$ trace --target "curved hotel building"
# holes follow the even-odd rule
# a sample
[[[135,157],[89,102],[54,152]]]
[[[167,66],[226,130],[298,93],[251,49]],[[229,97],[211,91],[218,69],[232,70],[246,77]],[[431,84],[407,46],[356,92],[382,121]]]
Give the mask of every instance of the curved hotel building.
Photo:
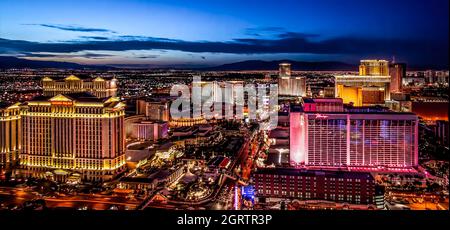
[[[29,176],[41,176],[46,173],[53,173],[57,180],[64,180],[66,176],[76,173],[81,176],[81,180],[94,181],[104,181],[112,179],[116,174],[123,170],[125,165],[124,104],[116,97],[100,99],[87,93],[77,93],[73,94],[60,94],[52,97],[46,96],[41,96],[23,104],[21,113],[22,119],[22,125],[23,145],[21,155],[21,166]]]
[[[124,130],[125,104],[115,97],[117,89],[116,79],[108,80],[100,77],[85,79],[72,75],[62,80],[54,80],[48,77],[42,78],[43,95],[24,103],[18,103],[11,105],[0,105],[0,167],[2,172],[13,170],[14,175],[19,174],[36,177],[51,176],[56,180],[63,181],[75,175],[80,179],[86,181],[105,181],[110,180],[125,169],[125,134]]]

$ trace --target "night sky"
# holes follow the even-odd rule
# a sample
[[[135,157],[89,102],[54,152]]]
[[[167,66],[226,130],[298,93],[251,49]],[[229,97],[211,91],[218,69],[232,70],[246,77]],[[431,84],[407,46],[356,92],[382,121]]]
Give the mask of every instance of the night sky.
[[[222,1],[202,0],[172,0],[150,1],[139,0],[62,1],[42,0],[36,1],[14,0],[0,0],[0,54],[36,60],[47,60],[66,61],[87,64],[147,64],[155,66],[193,67],[210,66],[245,60],[273,60],[288,59],[302,61],[341,61],[356,64],[359,59],[376,58],[395,59],[400,62],[407,62],[409,66],[436,68],[448,68],[449,14],[449,0],[397,0],[378,0],[366,1],[356,0],[338,1],[334,0],[294,1],[273,0],[257,1],[233,0]]]

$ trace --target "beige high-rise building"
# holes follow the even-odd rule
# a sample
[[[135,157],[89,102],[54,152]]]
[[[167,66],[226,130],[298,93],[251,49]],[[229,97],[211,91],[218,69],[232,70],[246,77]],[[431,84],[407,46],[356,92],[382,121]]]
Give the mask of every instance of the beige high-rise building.
[[[19,152],[21,148],[21,128],[20,106],[19,108],[20,102],[12,105],[0,105],[0,170],[6,169],[8,170],[18,162],[19,158]]]
[[[359,71],[359,75],[364,76],[389,76],[389,62],[386,60],[361,60],[360,62]]]
[[[87,79],[82,79],[74,75],[70,75],[63,80],[54,80],[48,77],[44,77],[42,80],[43,92],[44,96],[55,96],[59,94],[66,94],[73,93],[88,92],[92,93],[95,97],[103,98],[112,96],[116,96],[117,88],[117,80],[114,78],[109,80],[99,77]]]
[[[125,135],[124,128],[125,104],[115,97],[100,99],[87,93],[77,93],[75,94],[58,95],[51,97],[42,96],[25,103],[21,107],[23,144],[20,156],[21,167],[26,175],[37,177],[46,176],[53,176],[55,180],[63,181],[74,175],[80,176],[83,181],[104,181],[111,180],[125,168]]]
[[[287,63],[280,63],[279,66],[278,90],[278,94],[282,96],[296,96],[298,97],[302,96],[306,96],[306,90],[307,92],[306,84],[306,80],[304,77],[296,76],[295,77],[291,76],[291,64]]]
[[[291,64],[289,63],[280,63],[279,66],[279,76],[282,77],[290,77],[291,75]]]

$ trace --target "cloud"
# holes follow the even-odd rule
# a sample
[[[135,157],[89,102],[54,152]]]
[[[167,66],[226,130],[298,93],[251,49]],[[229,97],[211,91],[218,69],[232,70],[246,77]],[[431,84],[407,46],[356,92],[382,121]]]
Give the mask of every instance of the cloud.
[[[67,31],[84,32],[102,32],[115,33],[117,32],[108,29],[100,28],[94,28],[79,26],[73,25],[69,25],[51,24],[23,24],[25,25],[29,25],[38,26],[56,29]]]
[[[287,31],[289,32],[284,32],[277,35],[277,37],[282,38],[295,38],[293,37],[306,38],[319,37],[319,35],[318,34],[302,33],[295,32],[291,32]]]
[[[448,43],[402,39],[371,38],[353,37],[350,36],[316,40],[311,40],[311,34],[306,34],[290,32],[285,32],[280,35],[273,38],[239,38],[228,41],[190,41],[164,38],[140,36],[119,36],[104,40],[94,40],[62,42],[35,42],[19,40],[10,40],[0,38],[0,53],[22,53],[27,52],[68,53],[84,51],[116,51],[139,50],[171,50],[195,53],[252,54],[329,54],[346,55],[359,58],[391,58],[393,55],[406,61],[418,63],[448,63]]]
[[[79,36],[79,38],[84,39],[91,40],[89,39],[96,40],[109,40],[109,39],[108,37],[96,36]]]
[[[158,55],[143,55],[139,56],[134,56],[135,58],[144,59],[152,59],[157,58],[160,56]]]
[[[109,57],[115,56],[116,55],[98,53],[88,52],[68,53],[69,54],[55,53],[48,53],[44,52],[42,53],[36,52],[38,53],[30,52],[26,52],[19,55],[22,57],[26,57],[47,58],[78,58],[99,59],[103,59]]]
[[[255,28],[249,28],[245,29],[244,34],[247,35],[254,37],[258,37],[285,38],[300,37],[307,38],[317,37],[320,35],[316,34],[305,33],[293,32],[289,31],[282,27],[257,27]]]

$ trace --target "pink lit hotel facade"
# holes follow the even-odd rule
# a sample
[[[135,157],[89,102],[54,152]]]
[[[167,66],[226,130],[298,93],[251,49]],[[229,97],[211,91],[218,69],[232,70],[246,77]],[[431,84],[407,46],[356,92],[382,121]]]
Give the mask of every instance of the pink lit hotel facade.
[[[409,113],[379,112],[329,112],[305,111],[301,105],[291,107],[290,118],[290,164],[295,167],[303,166],[322,167],[355,168],[363,171],[378,168],[397,170],[413,168],[418,165],[418,118],[415,114]]]

